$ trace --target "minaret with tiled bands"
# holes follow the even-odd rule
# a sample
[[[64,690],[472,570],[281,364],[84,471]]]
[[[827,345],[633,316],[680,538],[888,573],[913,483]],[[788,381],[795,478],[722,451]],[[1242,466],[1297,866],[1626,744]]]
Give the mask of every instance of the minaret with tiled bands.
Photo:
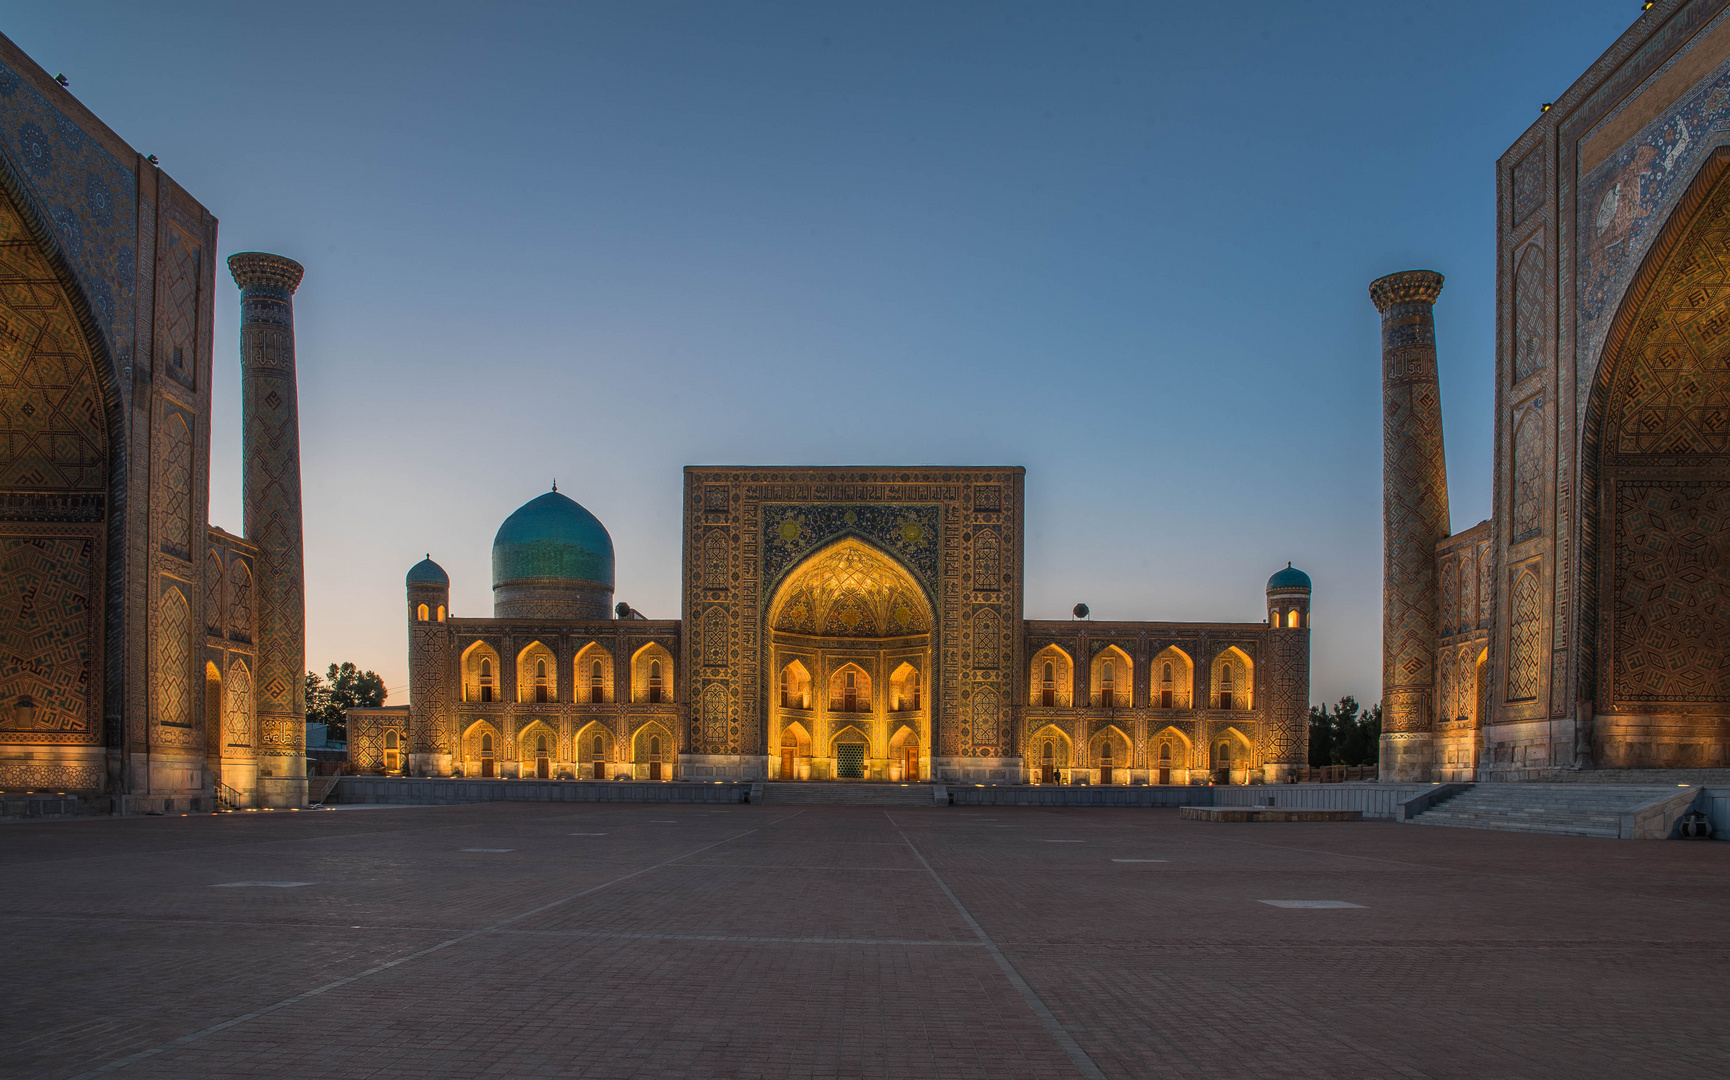
[[[301,481],[292,297],[305,272],[298,263],[277,255],[249,251],[230,256],[228,266],[241,291],[241,351],[243,406],[244,535],[260,548],[256,588],[258,673],[255,679],[260,757],[259,795],[266,806],[299,806],[305,804],[305,613]]]
[[[1383,277],[1370,284],[1370,295],[1382,317],[1382,361],[1384,444],[1383,720],[1379,772],[1383,781],[1428,781],[1431,777],[1437,626],[1436,545],[1451,533],[1433,314],[1433,306],[1443,286],[1443,275],[1427,270],[1411,270]]]

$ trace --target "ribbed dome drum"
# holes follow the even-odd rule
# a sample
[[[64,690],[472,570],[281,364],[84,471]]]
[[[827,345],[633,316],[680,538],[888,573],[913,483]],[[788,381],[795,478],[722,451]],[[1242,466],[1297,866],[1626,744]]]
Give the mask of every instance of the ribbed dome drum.
[[[614,549],[609,535],[603,525],[582,506],[554,490],[529,501],[506,519],[495,536],[492,553],[495,618],[596,619],[610,618],[614,581]]]

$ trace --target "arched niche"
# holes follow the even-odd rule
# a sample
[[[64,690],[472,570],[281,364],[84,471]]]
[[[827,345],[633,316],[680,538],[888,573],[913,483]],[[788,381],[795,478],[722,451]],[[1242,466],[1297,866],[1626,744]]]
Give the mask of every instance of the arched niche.
[[[490,778],[501,776],[504,757],[498,728],[489,721],[482,720],[473,723],[465,730],[461,739],[464,775],[471,777]]]
[[[520,651],[517,658],[517,700],[522,703],[550,704],[558,702],[558,662],[552,649],[540,641],[534,641]]]
[[[466,703],[489,703],[499,701],[500,670],[498,653],[485,641],[477,641],[465,648],[460,659],[460,666],[462,674],[462,700]]]
[[[1227,711],[1251,711],[1254,706],[1254,662],[1244,651],[1235,646],[1228,646],[1217,655],[1211,665],[1210,677],[1212,708]]]
[[[609,780],[611,763],[616,760],[616,741],[613,731],[605,724],[599,721],[593,721],[579,729],[573,740],[573,755],[578,778],[588,780]]]
[[[778,694],[780,707],[784,709],[806,711],[812,708],[812,680],[810,670],[802,659],[795,657],[782,664],[780,668]]]
[[[1095,781],[1102,784],[1118,784],[1128,782],[1128,771],[1133,768],[1133,745],[1128,735],[1117,725],[1108,725],[1093,734],[1089,741],[1089,765],[1095,774]]]
[[[675,699],[673,657],[667,649],[658,643],[651,642],[642,646],[633,654],[631,662],[632,682],[632,701],[641,704],[661,704],[672,703]]]
[[[1133,690],[1133,664],[1128,653],[1117,645],[1107,645],[1094,656],[1090,668],[1090,702],[1093,707],[1106,709],[1131,707]]]
[[[1069,653],[1054,643],[1039,650],[1032,659],[1029,667],[1030,679],[1028,700],[1035,708],[1066,708],[1071,706],[1073,691],[1073,661]]]
[[[1026,748],[1026,759],[1032,783],[1050,784],[1062,783],[1071,764],[1072,756],[1072,741],[1067,733],[1052,723],[1039,728],[1030,735]]]
[[[678,756],[676,743],[669,728],[657,721],[652,721],[641,726],[632,738],[634,779],[650,781],[674,780]]]
[[[1185,784],[1194,759],[1192,739],[1175,725],[1167,725],[1150,735],[1148,746],[1148,765],[1152,782],[1161,784],[1174,783]]]
[[[521,763],[521,776],[548,780],[556,776],[558,757],[558,740],[557,731],[545,721],[536,720],[523,728],[518,737],[518,759]]]
[[[614,702],[614,659],[610,651],[598,642],[590,642],[579,649],[573,661],[573,687],[575,699],[579,704],[604,704]]]
[[[1185,710],[1193,708],[1194,665],[1191,657],[1182,649],[1174,645],[1166,648],[1153,658],[1150,668],[1150,695],[1152,708],[1164,710]]]

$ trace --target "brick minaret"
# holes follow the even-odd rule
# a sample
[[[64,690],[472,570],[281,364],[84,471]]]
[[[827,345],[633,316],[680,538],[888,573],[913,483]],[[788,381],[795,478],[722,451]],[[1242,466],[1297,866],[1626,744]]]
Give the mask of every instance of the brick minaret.
[[[1427,270],[1413,270],[1382,277],[1370,284],[1370,295],[1382,317],[1382,375],[1384,394],[1384,545],[1383,716],[1379,772],[1383,781],[1427,781],[1431,779],[1433,724],[1432,712],[1437,626],[1436,545],[1451,533],[1432,307],[1443,287],[1443,275]]]
[[[243,382],[243,455],[245,536],[261,549],[256,584],[258,673],[255,680],[260,738],[259,795],[265,806],[305,805],[305,621],[301,483],[292,296],[304,274],[300,264],[277,255],[249,251],[230,256],[228,266],[241,291],[241,358]]]

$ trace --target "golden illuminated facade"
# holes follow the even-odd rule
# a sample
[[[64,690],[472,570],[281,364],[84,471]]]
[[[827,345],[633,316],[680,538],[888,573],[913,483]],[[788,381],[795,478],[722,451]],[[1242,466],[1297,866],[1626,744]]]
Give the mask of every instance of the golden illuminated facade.
[[[1723,0],[1663,0],[1651,6],[1506,152],[1498,164],[1496,436],[1492,519],[1450,536],[1431,307],[1442,290],[1441,276],[1424,270],[1392,275],[1370,286],[1382,316],[1385,447],[1384,780],[1545,779],[1558,770],[1730,768],[1730,422],[1730,121],[1730,4]]]
[[[1023,469],[1013,467],[785,468],[690,467],[686,470],[683,619],[650,621],[620,604],[614,618],[596,617],[612,596],[613,552],[610,537],[588,512],[555,490],[532,501],[507,519],[493,545],[495,618],[463,618],[449,613],[449,577],[429,559],[410,570],[407,585],[412,704],[408,709],[356,710],[350,714],[350,758],[363,770],[442,776],[631,779],[1121,784],[1280,781],[1303,763],[1307,747],[1310,582],[1299,570],[1281,570],[1267,583],[1267,621],[1247,623],[1041,622],[1022,619]],[[531,586],[537,608],[532,618],[507,612]]]

